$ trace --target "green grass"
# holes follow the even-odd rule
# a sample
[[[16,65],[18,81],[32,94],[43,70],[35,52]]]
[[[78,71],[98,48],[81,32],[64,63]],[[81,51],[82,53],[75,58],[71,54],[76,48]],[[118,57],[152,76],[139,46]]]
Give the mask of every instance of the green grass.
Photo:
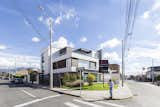
[[[99,83],[95,83],[97,84],[90,85],[92,86],[86,85],[83,86],[83,90],[109,90],[109,85],[108,84],[104,84],[104,86],[101,82],[101,84]],[[116,84],[114,88],[117,88],[118,86]]]
[[[104,84],[104,87],[102,83],[97,83],[90,86],[88,85],[83,85],[82,90],[109,90],[109,85],[108,84]],[[71,89],[78,90],[81,88],[77,87],[69,87],[63,86],[63,88]],[[114,87],[115,89],[118,88],[118,85],[115,85]]]

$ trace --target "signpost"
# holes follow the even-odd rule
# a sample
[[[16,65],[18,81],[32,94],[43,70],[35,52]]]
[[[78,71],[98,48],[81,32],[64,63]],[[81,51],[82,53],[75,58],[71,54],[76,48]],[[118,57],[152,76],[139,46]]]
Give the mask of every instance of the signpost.
[[[103,72],[103,88],[104,86],[104,73],[107,73],[108,71],[108,69],[109,65],[108,60],[99,60],[99,69],[102,74]]]
[[[78,66],[77,71],[80,72],[80,95],[81,97],[82,85],[82,72],[83,72],[85,68],[83,67],[79,67]]]

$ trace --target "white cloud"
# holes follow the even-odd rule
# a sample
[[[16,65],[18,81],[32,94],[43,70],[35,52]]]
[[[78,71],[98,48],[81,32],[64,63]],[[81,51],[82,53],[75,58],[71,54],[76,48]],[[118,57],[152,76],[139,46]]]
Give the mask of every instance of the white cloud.
[[[37,37],[33,37],[32,40],[32,42],[37,42],[35,43],[40,42],[40,38]]]
[[[69,10],[65,12],[64,17],[65,18],[68,20],[75,17],[77,14],[77,13],[74,8],[70,9]]]
[[[151,16],[149,14],[151,13],[149,11],[145,11],[147,12],[144,12],[142,17],[145,19],[147,19]]]
[[[1,68],[4,67],[14,68],[15,66],[15,62],[16,64],[16,66],[19,67],[33,67],[40,68],[40,58],[36,56],[21,55],[16,54],[12,54],[8,53],[0,52],[0,66]]]
[[[134,48],[130,50],[128,57],[131,58],[156,58],[154,59],[160,58],[160,48],[159,47],[155,48],[150,48],[138,47],[134,47]]]
[[[160,23],[156,25],[155,28],[157,32],[157,34],[159,34],[160,36]]]
[[[61,14],[55,18],[55,20],[51,17],[43,19],[45,18],[43,16],[39,16],[38,19],[38,21],[43,22],[41,23],[45,24],[48,28],[50,24],[49,21],[50,19],[53,23],[53,24],[57,25],[62,23],[62,21],[67,20],[71,20],[69,19],[75,18],[76,22],[77,25],[77,18],[79,21],[78,15],[77,17],[77,13],[74,8],[66,8],[65,10],[61,11],[59,10],[58,12],[62,13]]]
[[[84,43],[87,42],[87,37],[84,36],[80,38],[80,41]]]
[[[61,16],[58,16],[55,21],[55,24],[61,24],[62,18]]]
[[[112,48],[116,47],[122,43],[116,38],[113,38],[113,39],[106,41],[100,44],[100,48],[102,49],[107,48],[107,47]]]
[[[39,16],[38,19],[38,21],[42,22],[44,20],[43,16]]]
[[[64,4],[60,6],[59,7],[59,2],[58,4],[56,3],[52,3],[46,6],[48,6],[48,7],[52,13],[52,14],[57,15],[57,13],[61,14],[55,18],[54,24],[56,25],[60,24],[64,21],[69,20],[73,20],[74,23],[76,27],[79,25],[79,21],[80,19],[78,15],[76,10],[74,10],[76,9],[67,5],[64,5]]]
[[[48,17],[50,18],[47,18],[43,21],[45,25],[49,28],[50,24],[50,20],[53,24],[54,20],[52,17]]]
[[[24,21],[25,25],[27,25],[28,27],[29,23],[25,18]]]
[[[121,60],[118,54],[119,53],[113,52],[104,52],[103,56],[101,56],[105,59],[108,59],[109,61],[120,62]]]
[[[156,60],[154,62],[155,67],[157,65],[159,65],[160,61],[157,59],[160,59],[160,45],[159,43],[155,44],[157,43],[151,43],[154,41],[149,41],[151,42],[147,42],[149,43],[153,46],[149,47],[141,47],[139,46],[138,48],[138,46],[131,49],[128,54],[128,57],[126,57],[126,61],[125,62],[127,66],[126,67],[126,72],[130,74],[135,74],[145,72],[143,71],[142,70],[143,67],[147,67],[151,66],[151,63],[152,59]]]
[[[7,46],[3,45],[0,45],[0,50],[4,50],[7,49]]]
[[[44,18],[43,16],[39,16],[38,19],[38,21],[45,25],[49,28],[50,24],[50,20],[53,24],[54,21],[55,20],[51,17]]]
[[[98,35],[98,39],[102,39],[103,37],[103,35]]]
[[[158,12],[160,8],[160,1],[159,0],[155,0],[150,9],[144,12],[142,16],[144,19],[147,19],[152,16],[153,18],[154,15],[158,15],[157,12],[158,14],[157,10]]]
[[[151,11],[156,11],[160,9],[160,1],[159,0],[155,0],[155,1],[151,9]]]
[[[59,48],[63,48],[67,46],[74,48],[74,44],[72,42],[68,42],[68,41],[65,37],[61,36],[60,36],[57,41],[54,41],[53,43],[53,47]]]
[[[74,48],[75,46],[71,41],[69,44],[69,48],[70,47]]]

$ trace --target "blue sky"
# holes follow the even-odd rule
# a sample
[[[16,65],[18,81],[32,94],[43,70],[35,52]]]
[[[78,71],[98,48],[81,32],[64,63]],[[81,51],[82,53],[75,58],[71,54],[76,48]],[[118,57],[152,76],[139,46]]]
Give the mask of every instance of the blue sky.
[[[104,58],[109,58],[112,62],[117,63],[121,63],[121,41],[124,34],[125,8],[127,0],[44,0],[46,1],[38,0],[1,0],[0,3],[0,50],[2,66],[6,66],[10,62],[4,57],[15,57],[19,56],[23,58],[23,57],[27,57],[26,60],[35,59],[37,60],[40,55],[41,50],[45,48],[49,43],[48,17],[38,7],[41,5],[44,9],[44,10],[53,21],[54,23],[54,34],[53,38],[55,47],[62,47],[67,45],[76,48],[81,47],[96,50],[103,47]],[[159,48],[160,22],[158,13],[160,8],[160,4],[159,0],[141,0],[139,6],[137,14],[135,26],[133,36],[129,39],[129,43],[126,45],[131,49],[127,52],[126,59],[127,63],[126,68],[128,73],[134,72],[141,72],[140,68],[145,67],[150,65],[150,59],[153,58],[155,59],[155,64],[159,63],[156,59],[160,57]],[[37,61],[33,61],[32,63],[38,66]]]

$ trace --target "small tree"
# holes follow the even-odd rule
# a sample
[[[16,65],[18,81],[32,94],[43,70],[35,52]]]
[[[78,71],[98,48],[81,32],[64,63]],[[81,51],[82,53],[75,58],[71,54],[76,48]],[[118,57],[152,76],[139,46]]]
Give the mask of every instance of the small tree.
[[[92,85],[96,78],[95,75],[94,75],[90,73],[89,73],[87,77],[87,82],[88,80],[89,85]]]
[[[28,71],[30,75],[30,80],[32,83],[33,85],[34,81],[36,81],[36,77],[37,73],[31,69],[28,69]]]
[[[157,81],[160,81],[160,76],[159,74],[156,78]]]

